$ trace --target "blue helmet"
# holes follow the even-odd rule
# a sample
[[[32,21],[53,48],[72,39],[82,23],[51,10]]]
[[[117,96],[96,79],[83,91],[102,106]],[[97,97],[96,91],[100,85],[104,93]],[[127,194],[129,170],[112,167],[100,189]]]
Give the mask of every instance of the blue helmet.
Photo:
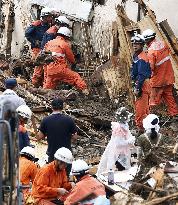
[[[9,78],[5,80],[5,86],[8,90],[8,88],[12,88],[16,86],[17,86],[17,80],[14,78]]]

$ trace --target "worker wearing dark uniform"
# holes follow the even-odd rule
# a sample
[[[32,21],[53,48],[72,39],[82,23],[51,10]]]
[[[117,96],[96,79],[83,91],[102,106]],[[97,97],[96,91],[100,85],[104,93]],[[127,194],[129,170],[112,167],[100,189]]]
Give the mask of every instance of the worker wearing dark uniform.
[[[57,150],[62,147],[65,147],[71,150],[71,140],[76,140],[77,138],[77,129],[75,124],[72,118],[63,114],[62,113],[63,105],[63,101],[62,100],[57,98],[53,100],[51,104],[53,110],[52,114],[44,118],[41,123],[39,128],[39,132],[37,138],[38,141],[47,137],[48,146],[47,153],[48,157],[49,155],[48,162],[52,162],[54,159],[54,155]]]

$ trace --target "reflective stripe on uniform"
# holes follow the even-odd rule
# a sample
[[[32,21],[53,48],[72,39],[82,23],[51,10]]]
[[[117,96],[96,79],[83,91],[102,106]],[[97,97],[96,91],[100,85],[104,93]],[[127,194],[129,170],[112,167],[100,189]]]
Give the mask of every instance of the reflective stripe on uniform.
[[[65,54],[54,52],[52,52],[52,56],[61,57],[65,57]]]
[[[157,66],[159,66],[165,62],[169,60],[170,60],[170,56],[166,56],[166,57],[162,59],[162,60],[155,64]]]

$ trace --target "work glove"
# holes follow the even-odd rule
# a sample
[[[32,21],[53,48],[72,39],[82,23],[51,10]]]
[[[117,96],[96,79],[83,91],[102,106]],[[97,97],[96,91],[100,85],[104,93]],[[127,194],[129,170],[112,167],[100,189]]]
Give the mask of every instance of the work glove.
[[[134,93],[137,98],[141,97],[142,95],[142,91],[139,89],[134,89]]]
[[[66,189],[62,188],[58,188],[58,193],[63,196],[64,195],[69,193]]]
[[[82,89],[82,93],[87,96],[88,94],[89,96],[89,90],[88,89],[84,89],[83,91]]]
[[[35,47],[37,47],[37,48],[41,46],[41,41],[37,40],[35,42]]]
[[[127,140],[127,142],[129,145],[133,145],[135,142],[135,138],[136,137],[132,136]]]
[[[72,190],[74,188],[76,184],[73,182],[71,182]]]
[[[45,57],[45,63],[47,64],[51,64],[49,63],[54,62],[54,60],[52,56],[51,55],[47,55],[46,59]]]
[[[132,88],[135,89],[136,84],[135,83],[133,80],[131,83]]]
[[[74,72],[76,68],[76,64],[75,63],[71,65],[71,68]]]

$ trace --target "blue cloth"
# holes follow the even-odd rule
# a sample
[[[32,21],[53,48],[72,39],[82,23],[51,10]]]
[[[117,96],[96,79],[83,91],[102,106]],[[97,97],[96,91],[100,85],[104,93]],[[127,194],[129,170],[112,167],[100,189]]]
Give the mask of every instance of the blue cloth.
[[[29,136],[27,131],[25,132],[20,132],[22,131],[18,132],[19,138],[19,150],[21,151],[24,147],[29,146],[30,146],[30,141]]]
[[[71,140],[72,134],[76,133],[77,131],[76,125],[75,124],[73,120],[69,117],[59,113],[54,113],[56,114],[52,114],[44,118],[41,123],[39,129],[47,138],[48,146],[47,153],[50,159],[50,162],[53,158],[54,160],[54,155],[57,150],[62,147],[65,147],[71,150]]]
[[[37,22],[36,24],[35,22],[27,28],[25,32],[25,36],[27,39],[31,44],[31,48],[40,48],[41,46],[41,42],[43,38],[44,33],[49,29],[49,24],[45,24],[41,22]],[[37,39],[39,42],[39,44],[36,44]]]
[[[149,62],[147,62],[139,56],[142,56],[140,55],[134,55],[133,57],[133,61],[131,69],[131,76],[132,80],[136,83],[136,89],[140,91],[142,90],[143,82],[144,84],[145,79],[147,79],[151,78],[151,70]]]
[[[17,86],[17,80],[14,78],[9,78],[5,80],[5,84],[6,88],[13,88],[11,87]]]
[[[41,49],[44,49],[45,44],[49,41],[55,39],[57,35],[54,33],[48,33],[46,32],[43,37],[41,44]]]

